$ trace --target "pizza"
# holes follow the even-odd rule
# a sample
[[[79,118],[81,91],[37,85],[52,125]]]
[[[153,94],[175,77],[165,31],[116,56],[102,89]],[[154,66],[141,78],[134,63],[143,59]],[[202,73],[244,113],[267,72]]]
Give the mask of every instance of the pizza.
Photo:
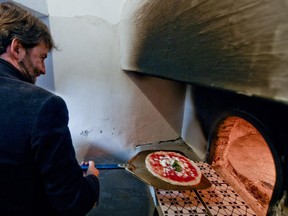
[[[145,164],[150,173],[155,176],[164,181],[174,185],[187,186],[193,186],[199,184],[201,177],[201,171],[193,161],[184,156],[180,154],[175,152],[163,151],[155,151],[155,152],[148,154],[145,159]]]

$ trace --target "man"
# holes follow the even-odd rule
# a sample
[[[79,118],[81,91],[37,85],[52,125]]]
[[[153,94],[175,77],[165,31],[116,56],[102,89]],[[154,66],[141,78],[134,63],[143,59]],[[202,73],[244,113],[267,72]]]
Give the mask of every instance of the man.
[[[38,76],[46,73],[44,61],[48,54],[55,46],[53,40],[47,27],[34,16],[12,3],[0,3],[0,10],[0,215],[7,216],[25,216],[84,215],[98,202],[99,192],[98,170],[94,166],[94,162],[90,161],[87,172],[83,173],[75,157],[75,151],[73,147],[68,126],[68,113],[66,105],[63,99],[41,88],[34,85]]]

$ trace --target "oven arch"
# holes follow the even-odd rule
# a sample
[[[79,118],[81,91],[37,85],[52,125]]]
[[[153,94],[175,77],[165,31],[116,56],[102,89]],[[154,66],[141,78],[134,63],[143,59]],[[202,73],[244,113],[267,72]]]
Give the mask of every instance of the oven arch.
[[[280,157],[275,147],[273,139],[273,134],[270,134],[265,124],[252,114],[244,110],[233,109],[229,110],[226,110],[219,114],[212,122],[209,135],[208,136],[208,147],[206,155],[206,161],[210,164],[212,164],[213,157],[215,152],[218,131],[220,126],[224,123],[225,120],[231,117],[236,117],[244,120],[253,126],[260,134],[266,142],[269,148],[274,161],[276,177],[274,186],[272,194],[267,212],[267,215],[274,215],[273,211],[275,206],[276,206],[283,195],[284,188],[283,183],[284,176],[283,175],[283,169]]]

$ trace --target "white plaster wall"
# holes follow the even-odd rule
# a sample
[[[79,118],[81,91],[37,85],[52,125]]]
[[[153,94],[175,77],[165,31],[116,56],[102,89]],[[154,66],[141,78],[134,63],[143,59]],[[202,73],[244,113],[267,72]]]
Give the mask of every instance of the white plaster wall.
[[[142,17],[142,13],[146,13],[142,9],[145,5],[151,2],[148,0],[127,0],[123,8],[123,12],[119,26],[121,34],[120,35],[120,49],[121,53],[120,57],[121,67],[127,70],[138,71],[136,60],[133,56],[137,56],[139,50],[134,48],[137,47],[139,43],[139,38],[142,35],[136,32],[138,23],[141,23]],[[207,145],[207,141],[204,136],[203,132],[200,126],[199,122],[196,117],[195,110],[193,102],[193,95],[191,95],[191,86],[188,84],[184,101],[183,116],[181,117],[183,120],[180,134],[182,139],[187,143],[198,156],[200,159],[204,159],[205,157]]]
[[[126,0],[83,0],[85,1],[77,0],[46,0],[48,4],[49,11],[49,15],[52,17],[56,16],[59,17],[64,17],[87,16],[95,16],[103,19],[108,22],[112,24],[116,24],[119,22],[122,10]]]
[[[129,35],[129,29],[119,29],[118,26],[125,1],[115,0],[94,0],[88,1],[72,0],[47,0],[51,32],[60,51],[53,51],[52,55],[55,84],[55,92],[63,97],[66,101],[68,106],[70,119],[69,125],[78,159],[88,158],[96,155],[99,150],[113,154],[125,159],[129,159],[136,145],[176,139],[180,136],[181,130],[185,91],[185,85],[166,80],[142,76],[135,73],[129,73],[122,71],[120,63],[120,52],[119,39],[124,30]]]
[[[193,101],[192,89],[193,87],[189,85],[187,87],[186,94],[184,110],[183,119],[183,123],[182,127],[181,136],[197,155],[201,160],[204,160],[207,152],[206,153],[208,143],[204,135],[199,123],[198,119],[196,118],[195,107]]]
[[[26,9],[28,9],[31,13],[37,17],[47,17],[48,13],[48,9],[46,0],[36,0],[38,1],[32,0],[11,0]]]

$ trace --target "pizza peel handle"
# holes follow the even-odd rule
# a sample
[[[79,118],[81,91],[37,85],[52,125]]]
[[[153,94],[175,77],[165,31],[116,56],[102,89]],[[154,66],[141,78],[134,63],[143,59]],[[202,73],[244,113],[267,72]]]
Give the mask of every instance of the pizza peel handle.
[[[121,169],[126,168],[121,164],[95,164],[95,168],[100,169]],[[83,171],[86,171],[88,169],[88,165],[82,165],[80,166]]]
[[[164,181],[156,177],[150,173],[146,167],[145,160],[147,155],[153,152],[155,152],[155,150],[146,150],[148,151],[144,151],[137,153],[134,157],[129,160],[125,168],[126,170],[147,184],[159,189],[172,190],[178,190],[205,189],[210,187],[211,185],[210,181],[202,174],[201,180],[199,184],[192,186],[184,186],[174,185]],[[184,155],[184,154],[180,152],[180,154]]]

